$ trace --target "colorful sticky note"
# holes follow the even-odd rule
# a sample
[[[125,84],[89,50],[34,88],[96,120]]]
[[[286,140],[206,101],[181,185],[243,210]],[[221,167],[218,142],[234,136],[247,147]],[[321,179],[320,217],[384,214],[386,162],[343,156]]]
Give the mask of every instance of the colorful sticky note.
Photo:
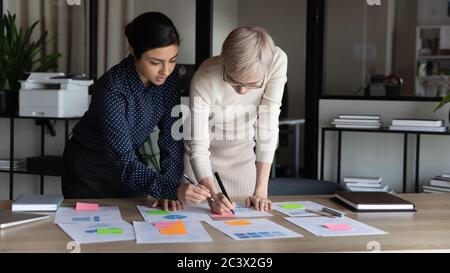
[[[346,231],[353,230],[353,229],[350,225],[346,224],[326,224],[325,227],[331,231]]]
[[[216,214],[211,214],[211,217],[216,218],[233,218],[236,216],[233,213],[229,212],[230,213]]]
[[[186,228],[184,222],[176,222],[171,225],[171,226],[166,228],[162,228],[159,230],[161,235],[186,235],[187,233]]]
[[[228,221],[224,223],[231,226],[242,226],[251,225],[251,222],[250,222],[246,220],[240,220],[236,221]]]
[[[175,224],[175,222],[156,222],[158,223],[153,223],[154,226],[159,229],[164,228],[168,228]]]
[[[77,204],[76,202],[76,206],[75,210],[78,211],[99,211],[99,204],[89,203],[82,203],[78,202]]]
[[[96,231],[97,234],[104,235],[119,234],[123,234],[123,232],[124,232],[122,228],[98,228]]]
[[[162,210],[149,210],[145,212],[149,215],[156,216],[165,215],[169,215],[170,213],[170,212]]]
[[[281,208],[290,210],[297,209],[305,209],[305,206],[301,204],[284,204],[280,205]]]

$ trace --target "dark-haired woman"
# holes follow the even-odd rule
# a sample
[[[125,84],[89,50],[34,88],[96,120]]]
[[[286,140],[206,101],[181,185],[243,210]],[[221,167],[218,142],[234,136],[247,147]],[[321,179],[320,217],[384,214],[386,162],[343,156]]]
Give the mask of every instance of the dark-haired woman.
[[[126,28],[125,33],[128,40],[130,55],[106,73],[95,83],[91,104],[88,111],[73,130],[73,135],[66,145],[64,153],[65,171],[62,182],[62,187],[65,198],[73,199],[100,198],[121,198],[151,195],[158,200],[153,206],[160,206],[166,209],[177,210],[182,208],[181,202],[177,201],[177,190],[183,186],[183,198],[191,199],[198,195],[210,195],[206,188],[189,190],[187,185],[180,186],[179,182],[183,171],[183,143],[174,139],[171,134],[172,127],[177,119],[171,116],[172,108],[180,104],[176,75],[174,71],[179,50],[180,38],[175,26],[169,18],[159,12],[149,12],[141,15],[132,21]],[[161,172],[157,173],[143,162],[138,150],[148,138],[151,132],[156,126],[160,130],[158,143],[160,151]]]

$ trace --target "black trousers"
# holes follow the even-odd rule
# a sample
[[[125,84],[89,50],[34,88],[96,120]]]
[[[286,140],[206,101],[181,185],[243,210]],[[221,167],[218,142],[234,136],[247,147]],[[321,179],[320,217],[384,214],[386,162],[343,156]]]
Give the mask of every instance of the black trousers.
[[[125,185],[121,181],[121,173],[114,167],[111,159],[106,155],[102,153],[89,150],[84,147],[72,138],[66,144],[63,156],[64,162],[64,171],[62,179],[62,188],[63,194],[66,199],[94,199],[117,198],[126,198],[145,197],[146,193],[134,193]]]

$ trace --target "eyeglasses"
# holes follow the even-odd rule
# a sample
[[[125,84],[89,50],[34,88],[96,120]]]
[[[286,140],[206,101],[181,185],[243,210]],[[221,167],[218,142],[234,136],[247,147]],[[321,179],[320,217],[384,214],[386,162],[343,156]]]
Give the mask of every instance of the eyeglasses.
[[[250,84],[246,84],[237,82],[231,79],[227,78],[227,74],[225,72],[225,67],[222,67],[223,81],[233,86],[234,87],[250,89],[259,89],[263,88],[266,78],[266,76],[264,76],[264,78],[260,85]]]

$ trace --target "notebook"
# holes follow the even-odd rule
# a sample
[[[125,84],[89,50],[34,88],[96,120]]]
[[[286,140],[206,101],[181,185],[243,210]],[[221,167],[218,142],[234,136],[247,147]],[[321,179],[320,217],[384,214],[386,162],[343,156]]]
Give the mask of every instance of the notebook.
[[[378,115],[360,115],[346,114],[342,114],[337,117],[340,119],[360,119],[375,120],[379,120],[382,118]]]
[[[333,200],[346,205],[352,209],[353,211],[362,212],[400,211],[415,211],[415,205],[405,200],[391,194],[384,192],[337,192]]]
[[[2,229],[14,226],[32,222],[45,219],[50,217],[51,216],[45,215],[39,215],[20,212],[14,212],[6,210],[0,210],[0,229]]]
[[[61,204],[64,199],[62,195],[21,195],[12,203],[12,211],[56,211]]]
[[[391,122],[393,126],[412,126],[431,127],[441,127],[445,125],[445,121],[443,120],[439,120],[421,119],[395,119]]]

